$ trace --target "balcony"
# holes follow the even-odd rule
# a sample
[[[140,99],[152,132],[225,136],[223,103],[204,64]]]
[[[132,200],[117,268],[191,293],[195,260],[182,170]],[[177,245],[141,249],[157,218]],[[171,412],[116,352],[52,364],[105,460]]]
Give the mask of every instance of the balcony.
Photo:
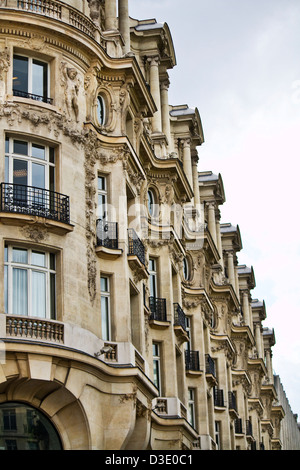
[[[231,415],[235,418],[237,418],[238,414],[237,413],[237,402],[235,393],[229,390],[228,395],[229,411]]]
[[[118,224],[115,222],[109,222],[99,219],[98,219],[96,223],[96,251],[99,256],[103,258],[109,259],[113,259],[121,255],[123,250],[119,249],[118,232]]]
[[[64,2],[56,0],[6,0],[3,6],[3,2],[1,3],[1,7],[19,10],[25,13],[36,14],[62,22],[74,27],[90,37],[95,39],[97,28],[91,19],[76,9]]]
[[[186,330],[187,326],[186,320],[186,316],[180,305],[178,303],[174,303],[174,323],[175,335],[179,337],[181,342],[188,341],[189,339],[188,334]]]
[[[186,350],[185,353],[185,363],[186,371],[193,372],[200,372],[200,366],[199,355],[199,351]]]
[[[47,219],[47,227],[53,226],[69,232],[72,228],[63,227],[59,227],[59,224],[70,224],[69,197],[65,195],[52,191],[41,188],[24,185],[5,183],[1,183],[0,188],[0,203],[1,221],[5,223],[14,223],[19,222],[20,225],[29,221],[32,221],[32,217],[38,217],[43,219]]]
[[[145,265],[145,249],[144,245],[140,239],[139,238],[134,229],[130,228],[129,230],[128,228],[128,255],[131,256],[136,256],[143,265]]]
[[[242,425],[242,419],[240,418],[236,419],[235,419],[234,425],[235,423],[235,433],[238,434],[243,434]]]
[[[129,265],[134,272],[136,276],[135,276],[137,280],[147,279],[149,274],[146,268],[145,249],[143,242],[139,238],[137,234],[134,229],[130,228],[128,231],[128,251],[127,256]]]
[[[53,99],[48,97],[38,95],[22,91],[13,89],[13,95],[19,97],[26,98],[41,102],[53,105]]]
[[[163,323],[166,324],[167,322],[167,316],[166,299],[164,298],[149,297],[150,318],[150,321],[155,322]]]
[[[246,435],[251,437],[253,436],[252,425],[252,424],[250,420],[246,420]]]
[[[217,407],[225,407],[224,402],[224,394],[222,389],[217,389],[219,388],[214,387],[214,406]]]
[[[44,319],[33,318],[22,316],[18,316],[6,315],[6,337],[29,340],[44,341],[55,343],[64,344],[64,325],[58,322]]]
[[[216,376],[216,371],[215,362],[208,353],[205,356],[205,372],[207,381],[213,386],[216,385],[217,381]]]

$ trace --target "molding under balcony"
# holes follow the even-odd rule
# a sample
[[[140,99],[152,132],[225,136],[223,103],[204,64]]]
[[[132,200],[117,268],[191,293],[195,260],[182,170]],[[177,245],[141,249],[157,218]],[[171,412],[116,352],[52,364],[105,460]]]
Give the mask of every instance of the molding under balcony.
[[[21,227],[28,228],[29,233],[30,231],[31,233],[33,228],[37,233],[45,229],[50,232],[59,235],[64,235],[74,230],[74,225],[50,219],[43,217],[18,213],[14,213],[0,212],[0,222],[4,225],[16,226]]]
[[[123,252],[123,250],[121,249],[115,249],[109,248],[102,246],[97,246],[96,249],[96,254],[99,258],[104,259],[112,260],[116,259],[121,256],[122,256]]]

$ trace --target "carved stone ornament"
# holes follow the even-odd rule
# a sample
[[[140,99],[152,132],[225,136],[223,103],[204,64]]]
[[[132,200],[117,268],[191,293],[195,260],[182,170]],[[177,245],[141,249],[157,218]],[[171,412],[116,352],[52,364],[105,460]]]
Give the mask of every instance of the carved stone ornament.
[[[21,231],[25,237],[37,243],[39,243],[45,241],[48,237],[48,233],[46,228],[40,226],[40,225],[33,224],[29,224],[22,227]]]

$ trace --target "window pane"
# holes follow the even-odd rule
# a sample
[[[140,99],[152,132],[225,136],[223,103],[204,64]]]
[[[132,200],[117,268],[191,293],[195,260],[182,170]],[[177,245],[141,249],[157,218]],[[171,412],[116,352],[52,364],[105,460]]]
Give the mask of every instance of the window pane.
[[[45,160],[45,147],[40,145],[34,144],[32,144],[32,155],[33,157]]]
[[[53,147],[50,147],[49,150],[49,159],[50,163],[53,163],[54,165],[55,161],[55,151]]]
[[[56,297],[55,293],[56,291],[55,274],[51,273],[50,276],[50,318],[52,319],[56,319]]]
[[[13,164],[13,183],[16,184],[23,185],[27,185],[28,183],[28,166],[26,161],[22,160],[14,159]]]
[[[23,269],[14,268],[13,271],[13,314],[18,315],[28,315],[28,299],[27,294],[28,290],[27,271]]]
[[[28,59],[24,57],[16,56],[14,56],[13,63],[13,88],[14,90],[23,92],[28,93]]]
[[[40,188],[45,188],[45,166],[37,164],[33,163],[35,164],[32,164],[32,186]]]
[[[33,59],[32,68],[32,93],[41,97],[46,98],[47,96],[47,64],[34,60]]]
[[[101,296],[101,309],[102,329],[102,339],[106,340],[110,340],[109,329],[109,301],[108,297]]]
[[[8,183],[9,181],[9,157],[5,157],[5,182]]]
[[[105,177],[101,176],[99,176],[98,179],[98,189],[100,190],[104,190],[102,191],[106,190],[106,181]]]
[[[35,316],[45,318],[46,316],[46,274],[42,272],[36,271],[32,271],[32,288],[31,293],[32,311],[32,315]]]
[[[26,264],[28,263],[28,253],[26,249],[17,248],[13,248],[13,258],[12,256],[13,262],[19,263]]]
[[[13,151],[15,154],[26,155],[27,157],[28,153],[28,143],[23,141],[14,140]]]
[[[5,142],[5,153],[9,153],[9,139],[10,138],[6,137]]]
[[[107,292],[109,291],[108,286],[108,278],[102,277],[101,278],[101,292]]]
[[[4,266],[4,297],[5,309],[5,313],[8,313],[8,267],[6,266]]]
[[[37,252],[33,251],[32,253],[32,257],[31,261],[33,265],[45,267],[45,253]]]

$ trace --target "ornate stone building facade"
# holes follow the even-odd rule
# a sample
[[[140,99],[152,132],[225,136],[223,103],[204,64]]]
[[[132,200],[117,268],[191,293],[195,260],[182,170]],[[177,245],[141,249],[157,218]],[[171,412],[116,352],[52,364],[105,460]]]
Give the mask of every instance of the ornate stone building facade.
[[[184,105],[171,105],[168,100],[169,72],[177,63],[169,27],[152,20],[139,21],[129,17],[128,0],[23,0],[0,0],[0,141],[2,149],[0,219],[0,448],[5,449],[89,449],[124,450],[281,449],[280,424],[284,411],[277,405],[272,370],[273,331],[262,326],[267,313],[264,303],[250,297],[255,281],[253,269],[238,264],[238,253],[243,248],[239,227],[221,223],[220,208],[225,201],[222,177],[198,168],[198,148],[205,142],[199,112]]]

